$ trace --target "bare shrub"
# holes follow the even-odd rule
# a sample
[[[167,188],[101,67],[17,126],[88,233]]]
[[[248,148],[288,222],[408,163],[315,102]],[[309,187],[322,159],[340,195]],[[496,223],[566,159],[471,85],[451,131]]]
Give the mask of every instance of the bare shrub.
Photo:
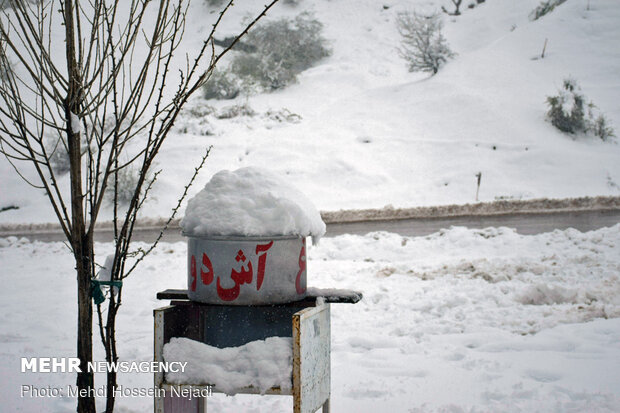
[[[455,7],[455,9],[453,12],[449,12],[443,5],[441,8],[443,12],[450,15],[457,16],[461,14],[460,9],[460,5],[461,7],[462,0],[451,0],[451,1]]]
[[[265,118],[278,123],[292,123],[296,124],[301,122],[302,118],[299,114],[294,113],[289,110],[285,108],[278,110],[273,110],[271,109],[264,113]]]
[[[402,38],[399,50],[400,54],[409,64],[409,71],[419,71],[437,73],[440,67],[456,55],[450,49],[441,31],[443,26],[440,15],[437,12],[427,16],[419,14],[415,12],[402,12],[397,15],[397,28]]]
[[[605,116],[600,114],[591,124],[590,129],[592,133],[603,141],[607,141],[611,140],[616,136],[613,128]]]
[[[241,116],[246,116],[250,117],[256,115],[256,112],[247,104],[240,104],[238,105],[234,105],[223,108],[221,110],[216,116],[216,118],[221,119],[229,119]]]

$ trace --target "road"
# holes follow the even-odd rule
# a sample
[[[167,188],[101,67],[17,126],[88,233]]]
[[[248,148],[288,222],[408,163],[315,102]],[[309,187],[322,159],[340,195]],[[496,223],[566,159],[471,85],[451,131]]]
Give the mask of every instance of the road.
[[[553,231],[555,229],[561,229],[574,228],[583,232],[612,226],[620,222],[620,211],[616,210],[609,211],[591,211],[521,214],[513,214],[489,216],[477,216],[457,217],[414,219],[336,224],[328,225],[327,236],[334,236],[346,233],[363,234],[373,231],[385,231],[394,232],[406,236],[424,236],[452,226],[462,226],[479,229],[489,227],[498,227],[503,226],[517,229],[518,234],[529,235]]]
[[[512,214],[502,215],[431,218],[357,222],[328,224],[326,237],[335,236],[347,233],[360,235],[375,231],[387,231],[396,233],[406,236],[423,236],[451,226],[464,226],[470,228],[479,228],[504,226],[514,228],[521,234],[528,235],[552,231],[556,229],[574,228],[581,231],[587,231],[612,226],[620,222],[620,210],[604,210],[602,211],[590,211],[543,213]],[[44,242],[63,241],[63,234],[53,231],[42,231],[40,232],[24,232],[4,233],[0,236],[14,235]],[[135,234],[134,240],[149,242],[154,240],[159,233],[159,229],[147,228],[138,228]],[[180,228],[171,228],[165,233],[163,241],[170,242],[184,241]],[[108,242],[114,238],[111,231],[99,230],[95,241]]]

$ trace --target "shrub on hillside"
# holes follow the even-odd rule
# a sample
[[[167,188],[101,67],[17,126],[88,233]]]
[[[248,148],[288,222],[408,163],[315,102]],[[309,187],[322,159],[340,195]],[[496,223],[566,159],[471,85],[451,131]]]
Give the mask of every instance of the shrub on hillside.
[[[608,141],[612,139],[616,136],[613,127],[609,123],[609,122],[605,116],[599,113],[599,116],[591,123],[590,128],[591,132],[597,137],[604,141]]]
[[[239,95],[241,89],[240,87],[238,78],[228,71],[222,71],[214,70],[208,80],[203,87],[203,95],[205,99],[219,99],[217,100],[233,99]]]
[[[536,20],[540,18],[554,10],[556,6],[559,6],[567,0],[547,0],[540,3],[530,14],[530,20]]]
[[[569,133],[573,133],[585,131],[586,127],[585,115],[587,107],[586,108],[585,98],[581,93],[580,89],[573,79],[564,79],[562,88],[556,96],[547,96],[547,103],[549,107],[547,115],[552,124],[561,131]]]
[[[68,150],[64,138],[58,138],[54,139],[48,139],[46,145],[46,151],[48,154],[50,166],[56,175],[62,175],[68,173],[70,169],[70,162]]]
[[[58,136],[54,136],[46,135],[44,139],[45,150],[49,159],[49,163],[51,168],[55,174],[60,175],[67,174],[70,170],[70,162],[68,150],[68,146],[65,136],[61,134]],[[88,144],[84,139],[84,135],[82,135],[81,149],[80,149],[82,157],[88,150]]]
[[[250,117],[256,115],[256,113],[247,103],[243,104],[234,105],[223,108],[216,114],[216,118],[221,119],[230,119],[242,116],[246,116]]]
[[[219,7],[223,5],[225,0],[205,0],[209,7]]]
[[[330,55],[325,39],[321,35],[323,24],[308,13],[303,13],[293,19],[283,18],[258,26],[247,34],[244,38],[242,47],[236,48],[237,52],[229,67],[223,72],[215,71],[203,88],[203,96],[207,99],[232,99],[238,96],[241,91],[249,92],[253,90],[276,90],[294,82],[298,74],[314,65],[319,60]],[[219,45],[225,47],[233,38],[221,40]]]
[[[557,95],[547,97],[547,102],[549,109],[547,112],[547,117],[556,128],[563,132],[574,134],[577,133],[590,133],[604,141],[609,140],[615,136],[613,129],[606,118],[602,113],[598,113],[596,106],[592,102],[587,103],[585,98],[575,80],[568,78],[563,81],[563,84]]]
[[[139,172],[137,168],[131,165],[128,165],[117,171],[116,174],[111,174],[108,180],[107,186],[108,185],[105,196],[110,205],[115,204],[115,198],[114,194],[116,189],[116,200],[119,206],[129,205],[133,197],[139,178]]]
[[[440,67],[456,55],[450,49],[442,33],[443,24],[440,16],[437,12],[430,15],[424,15],[418,14],[415,12],[402,12],[397,15],[397,28],[402,38],[399,50],[400,54],[409,64],[409,71],[419,71],[437,73]]]
[[[314,65],[319,60],[330,55],[330,51],[326,45],[326,41],[321,34],[323,24],[308,13],[303,13],[293,19],[282,18],[263,24],[250,31],[245,38],[246,43],[255,47],[255,53],[239,53],[232,61],[231,68],[234,73],[248,83],[254,83],[267,90],[273,90],[281,88],[295,81],[298,74]]]

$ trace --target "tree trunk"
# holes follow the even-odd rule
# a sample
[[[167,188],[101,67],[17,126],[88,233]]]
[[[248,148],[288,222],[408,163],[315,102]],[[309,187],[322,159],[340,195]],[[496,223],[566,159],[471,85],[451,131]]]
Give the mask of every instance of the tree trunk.
[[[84,215],[84,196],[82,187],[81,142],[81,136],[80,125],[78,116],[81,112],[83,94],[77,55],[75,39],[74,7],[73,0],[66,0],[64,7],[65,46],[68,76],[68,92],[64,104],[70,168],[71,208],[71,241],[76,264],[78,291],[78,312],[77,355],[80,360],[80,373],[78,373],[76,383],[79,394],[86,397],[78,396],[77,413],[96,413],[94,391],[94,374],[88,370],[88,363],[92,361],[92,306],[90,290],[94,264],[91,259],[93,251],[93,239],[86,231],[86,225]]]
[[[83,200],[81,164],[80,131],[73,131],[71,119],[77,111],[70,102],[78,100],[69,98],[66,103],[69,154],[70,162],[70,175],[72,218],[71,237],[73,252],[76,264],[78,295],[77,355],[80,360],[80,372],[77,376],[77,385],[79,394],[85,394],[85,397],[78,397],[78,404],[77,409],[78,413],[95,413],[94,382],[94,374],[88,370],[88,363],[92,361],[92,304],[90,290],[94,264],[91,259],[93,250],[93,238],[86,233],[86,225],[83,212]]]
[[[77,340],[77,355],[80,360],[80,368],[81,372],[77,374],[77,387],[81,395],[85,390],[87,397],[78,397],[77,411],[80,413],[95,413],[95,400],[91,392],[94,391],[94,380],[93,373],[88,371],[88,362],[92,360],[92,303],[90,293],[91,266],[88,251],[90,251],[88,238],[84,237],[81,241],[77,242],[79,248],[74,251],[76,261],[78,277],[78,317]]]
[[[117,388],[117,373],[112,371],[107,374],[107,387],[106,404],[106,408],[105,413],[111,413],[114,411],[115,399],[115,392]]]
[[[108,314],[106,326],[106,340],[105,344],[106,356],[106,361],[109,363],[113,363],[118,362],[116,343],[115,324],[117,311],[119,307],[116,303],[114,293],[113,295],[114,287],[110,286],[110,299],[108,309]],[[112,413],[114,410],[115,400],[117,385],[117,373],[113,371],[107,373],[106,413]]]

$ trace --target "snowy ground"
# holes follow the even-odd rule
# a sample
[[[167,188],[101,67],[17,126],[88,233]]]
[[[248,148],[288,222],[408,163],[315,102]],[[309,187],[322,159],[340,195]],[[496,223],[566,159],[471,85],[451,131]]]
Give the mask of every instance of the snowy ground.
[[[319,245],[309,249],[308,281],[311,286],[357,289],[364,293],[364,299],[356,305],[332,305],[332,410],[342,412],[450,412],[523,411],[592,412],[620,411],[620,225],[587,233],[569,230],[530,236],[519,235],[507,227],[476,230],[455,227],[426,237],[408,238],[388,233],[375,233],[364,236],[347,235],[323,239]],[[72,259],[63,243],[33,243],[12,238],[0,240],[0,276],[3,283],[3,297],[0,306],[0,406],[11,411],[67,412],[75,409],[74,399],[20,398],[20,385],[64,386],[74,382],[73,374],[20,374],[19,358],[39,356],[71,357],[75,352],[75,288]],[[143,264],[140,271],[127,280],[118,324],[119,348],[121,360],[150,360],[152,356],[152,309],[166,303],[155,300],[155,293],[166,288],[184,288],[186,267],[185,244],[163,244]],[[292,398],[272,396],[215,396],[209,399],[210,412],[291,411]],[[151,412],[151,398],[124,398],[119,401],[119,412]],[[124,374],[119,383],[129,387],[152,387],[151,374]],[[96,345],[96,360],[103,360],[100,346]],[[110,251],[111,244],[99,244],[100,251]]]
[[[270,168],[291,180],[322,209],[404,207],[474,202],[477,172],[483,173],[479,200],[549,198],[620,194],[620,146],[562,134],[545,121],[545,97],[555,93],[565,77],[571,76],[579,82],[585,95],[594,102],[618,130],[620,126],[620,50],[620,3],[616,0],[569,0],[536,22],[527,18],[540,0],[489,0],[473,9],[466,8],[458,19],[445,16],[445,36],[458,56],[434,77],[408,72],[397,51],[399,39],[395,24],[396,13],[410,9],[429,11],[452,6],[448,0],[338,0],[302,0],[295,6],[279,3],[268,18],[296,15],[305,10],[312,11],[325,26],[324,33],[334,53],[300,76],[297,84],[281,91],[220,102],[195,99],[179,122],[156,167],[165,170],[144,213],[148,217],[166,216],[176,201],[181,182],[185,182],[208,145],[215,145],[212,154],[192,193],[197,193],[216,171],[251,165]],[[25,186],[5,160],[0,160],[0,208],[17,205],[20,209],[0,213],[0,223],[55,221],[42,192]],[[199,42],[210,27],[207,20],[213,16],[204,1],[195,1],[185,38]],[[219,37],[232,34],[247,11],[259,9],[264,1],[239,1]],[[218,120],[215,115],[227,106],[247,103],[257,114]],[[299,122],[280,121],[285,109],[302,117]],[[546,38],[548,42],[545,59],[539,59]]]
[[[280,4],[269,17],[293,16],[310,9],[322,23],[334,54],[300,76],[297,84],[276,93],[244,97],[235,102],[191,101],[156,166],[164,171],[143,214],[148,217],[166,216],[180,189],[209,144],[215,148],[192,193],[198,192],[216,171],[247,166],[266,167],[287,178],[321,209],[403,207],[474,202],[477,172],[482,172],[480,200],[548,198],[620,194],[620,146],[563,135],[544,120],[546,96],[554,94],[564,78],[571,75],[618,130],[620,126],[620,24],[620,3],[616,0],[569,0],[535,23],[527,17],[540,0],[489,0],[457,18],[445,18],[445,36],[458,56],[434,77],[408,73],[396,50],[399,40],[395,25],[396,13],[409,9],[436,10],[448,0],[302,0],[295,6]],[[358,305],[332,305],[332,407],[338,412],[620,411],[620,225],[584,234],[571,230],[524,237],[507,228],[476,230],[453,228],[426,237],[408,238],[386,233],[328,238],[309,250],[308,279],[311,286],[359,289],[366,296]],[[75,280],[72,259],[65,244],[0,238],[0,278],[4,284],[0,306],[0,406],[11,411],[74,412],[76,402],[69,398],[21,398],[20,385],[65,386],[75,382],[72,374],[20,374],[19,357],[72,357],[75,353]],[[125,285],[125,301],[117,321],[121,360],[152,359],[152,309],[166,304],[155,299],[155,292],[168,288],[185,288],[186,244],[162,244]],[[0,161],[0,208],[20,207],[0,213],[0,223],[54,222],[42,192],[24,185],[3,157]],[[291,411],[291,398],[217,395],[209,400],[211,412]],[[195,0],[185,38],[198,42],[209,28],[206,2]],[[249,8],[259,9],[264,1],[240,1],[220,37],[232,34]],[[118,401],[119,412],[151,412],[151,398],[124,398]],[[247,103],[256,115],[217,120],[217,115],[229,105]],[[118,379],[124,387],[152,387],[151,374],[124,374]],[[112,244],[97,244],[98,258],[112,253]],[[545,59],[538,58],[546,38],[548,42]],[[96,360],[104,360],[101,348],[96,344]],[[287,112],[299,115],[283,121]]]

